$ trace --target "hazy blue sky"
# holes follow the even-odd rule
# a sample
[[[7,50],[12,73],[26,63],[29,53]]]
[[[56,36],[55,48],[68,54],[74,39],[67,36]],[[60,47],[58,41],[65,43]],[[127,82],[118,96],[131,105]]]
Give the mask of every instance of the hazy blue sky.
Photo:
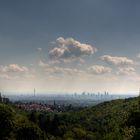
[[[140,0],[40,0],[1,0],[0,3],[0,90],[15,91],[32,91],[35,86],[39,92],[50,91],[67,91],[71,92],[92,91],[107,91],[115,93],[138,92],[140,85],[140,36]]]

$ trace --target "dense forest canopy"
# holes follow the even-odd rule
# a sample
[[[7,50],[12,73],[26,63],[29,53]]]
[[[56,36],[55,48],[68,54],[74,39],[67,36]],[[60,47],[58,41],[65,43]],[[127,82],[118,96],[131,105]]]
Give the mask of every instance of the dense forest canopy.
[[[119,140],[123,139],[129,140],[133,139],[136,140],[140,138],[140,97],[136,97],[138,98],[120,99],[102,103],[96,106],[91,107],[77,111],[63,112],[54,113],[30,112],[24,111],[17,108],[12,104],[0,103],[0,139],[3,140],[33,140]]]

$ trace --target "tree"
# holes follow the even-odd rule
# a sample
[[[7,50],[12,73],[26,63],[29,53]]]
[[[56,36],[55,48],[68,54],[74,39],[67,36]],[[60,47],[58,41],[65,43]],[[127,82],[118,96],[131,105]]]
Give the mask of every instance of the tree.
[[[16,139],[19,140],[43,140],[44,138],[43,132],[41,131],[39,127],[38,128],[35,124],[28,122],[24,122],[26,123],[22,124],[18,127]]]
[[[12,132],[14,125],[14,117],[12,109],[7,106],[3,104],[0,104],[0,140],[7,139],[5,138],[9,137],[11,132]]]
[[[36,112],[34,111],[32,112],[28,115],[29,120],[35,123],[37,123],[37,119]]]

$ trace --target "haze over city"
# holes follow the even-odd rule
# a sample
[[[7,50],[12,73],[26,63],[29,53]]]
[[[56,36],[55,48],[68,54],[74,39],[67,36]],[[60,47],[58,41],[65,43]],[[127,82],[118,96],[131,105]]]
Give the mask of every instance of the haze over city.
[[[113,1],[113,0],[63,0],[55,1],[44,0],[40,1],[36,0],[31,0],[17,1],[19,0],[6,1],[2,0],[0,3],[0,91],[21,92],[32,92],[35,87],[38,93],[45,92],[57,92],[62,93],[69,92],[102,92],[107,91],[110,93],[139,93],[140,84],[140,15],[139,17],[140,9],[140,1],[122,0]]]

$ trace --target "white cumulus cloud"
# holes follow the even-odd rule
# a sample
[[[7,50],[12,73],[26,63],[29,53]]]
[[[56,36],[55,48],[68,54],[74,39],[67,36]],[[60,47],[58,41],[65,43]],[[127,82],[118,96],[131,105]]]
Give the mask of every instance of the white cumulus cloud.
[[[124,68],[118,68],[118,70],[117,74],[120,75],[127,75],[128,76],[136,74],[135,68],[131,67],[128,67]]]
[[[29,78],[33,78],[36,76],[34,75],[32,70],[25,66],[23,66],[16,64],[10,64],[8,65],[0,65],[0,78],[3,79],[15,79],[19,78],[17,79]]]
[[[102,60],[109,64],[119,66],[124,66],[133,65],[134,63],[134,61],[126,57],[119,57],[115,56],[105,55],[103,56],[101,56],[101,60]]]
[[[37,48],[38,51],[42,51],[42,48]]]
[[[137,56],[137,58],[139,58],[140,60],[140,52]]]
[[[12,64],[5,66],[1,65],[0,67],[0,71],[5,73],[10,72],[28,72],[28,68],[24,66],[20,66],[17,64]]]
[[[89,66],[88,71],[93,74],[98,74],[96,75],[101,74],[110,73],[112,69],[111,68],[100,65],[95,65],[90,67]]]
[[[55,45],[58,46],[49,51],[49,54],[51,58],[57,58],[64,59],[73,58],[77,58],[81,56],[87,55],[91,55],[95,53],[97,50],[96,48],[91,45],[87,44],[81,43],[80,42],[75,40],[72,38],[68,38],[64,39],[63,37],[59,37],[55,42]]]

